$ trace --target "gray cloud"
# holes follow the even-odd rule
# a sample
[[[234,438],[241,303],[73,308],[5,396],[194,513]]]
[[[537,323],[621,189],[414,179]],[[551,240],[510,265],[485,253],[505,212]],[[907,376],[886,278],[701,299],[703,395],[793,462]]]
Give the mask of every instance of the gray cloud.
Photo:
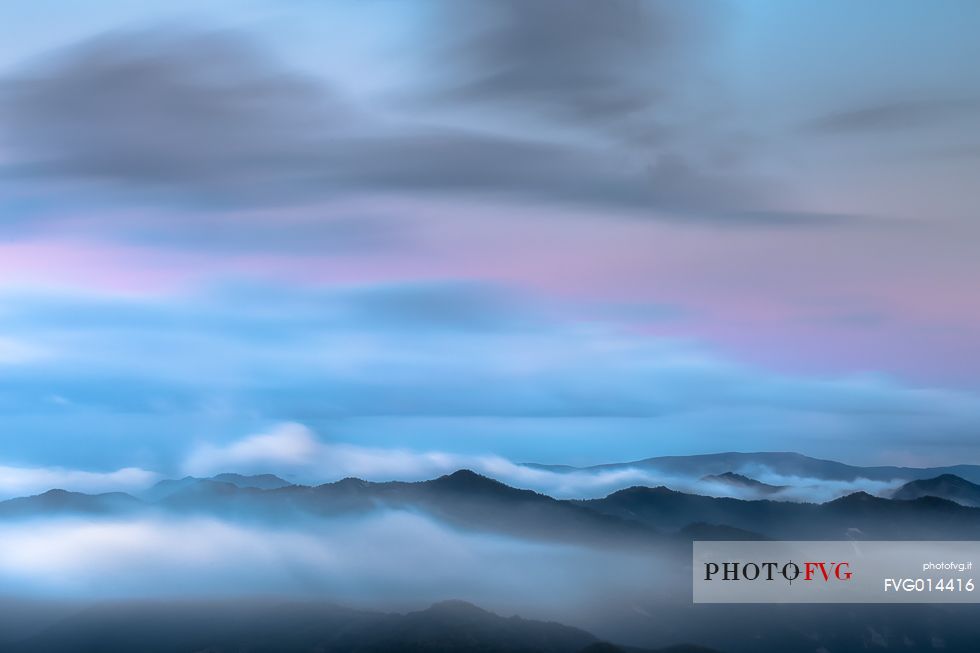
[[[451,100],[508,104],[521,109],[539,110],[570,121],[615,128],[669,100],[673,90],[669,87],[689,74],[713,17],[720,15],[721,4],[715,2],[679,3],[612,0],[605,2],[547,0],[531,3],[514,0],[495,0],[491,2],[442,2],[450,23],[461,27],[462,37],[452,49],[444,97]]]
[[[239,212],[194,212],[193,219],[177,224],[171,216],[147,217],[121,224],[116,221],[95,225],[89,223],[81,224],[78,230],[88,236],[99,233],[110,238],[122,238],[128,241],[158,246],[165,245],[204,252],[272,252],[296,255],[321,255],[342,256],[389,252],[396,249],[404,252],[415,245],[414,238],[404,224],[396,218],[372,213],[327,207],[309,211],[299,218],[285,219],[272,213],[273,208],[242,216]],[[61,228],[66,232],[71,226],[66,225]]]
[[[105,35],[56,53],[0,86],[6,136],[14,152],[21,155],[20,172],[26,175],[46,175],[134,186],[147,191],[177,187],[186,193],[205,190],[248,196],[283,189],[305,181],[317,156],[314,142],[345,114],[338,100],[321,85],[282,70],[244,39],[230,34],[141,32]]]
[[[850,133],[868,131],[879,131],[941,126],[952,120],[961,120],[975,117],[980,106],[980,99],[933,99],[931,100],[907,100],[875,104],[858,108],[831,113],[812,120],[805,126],[809,130],[830,133]]]
[[[639,154],[621,142],[589,143],[583,139],[532,136],[534,121],[501,112],[484,130],[422,126],[407,119],[381,123],[362,108],[352,107],[322,81],[295,74],[239,34],[158,31],[107,34],[56,52],[0,82],[0,113],[11,158],[5,172],[6,179],[70,182],[154,204],[179,202],[200,209],[307,203],[349,193],[477,194],[609,207],[649,216],[765,224],[771,214],[778,223],[810,224],[814,214],[781,209],[766,183],[736,171],[699,162],[703,157],[682,142]],[[474,66],[484,76],[497,55],[506,73],[492,83],[483,78],[482,92],[511,102],[521,98],[549,110],[560,106],[587,122],[604,122],[611,128],[657,129],[647,118],[638,126],[625,119],[632,107],[653,106],[664,90],[622,72],[622,61],[639,44],[659,51],[681,37],[659,34],[666,27],[632,18],[633,4],[620,3],[597,19],[582,5],[560,21],[551,42],[545,37],[561,6],[502,3],[505,21],[488,36],[473,37]],[[514,57],[534,42],[545,49],[523,69]],[[457,89],[449,95],[461,109],[476,91]],[[647,69],[643,56],[630,68]],[[247,245],[264,238],[239,237]],[[371,241],[359,233],[355,242]],[[576,38],[577,28],[591,26]]]

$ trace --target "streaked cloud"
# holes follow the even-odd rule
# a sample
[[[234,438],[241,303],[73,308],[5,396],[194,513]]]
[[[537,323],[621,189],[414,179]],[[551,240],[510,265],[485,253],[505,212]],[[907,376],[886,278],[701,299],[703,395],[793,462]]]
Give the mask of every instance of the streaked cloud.
[[[559,2],[547,0],[530,5],[509,0],[485,2],[437,2],[442,18],[459,27],[445,46],[452,56],[452,65],[442,67],[441,87],[433,93],[436,99],[467,104],[495,105],[516,111],[535,112],[579,127],[617,133],[617,140],[632,136],[635,144],[646,146],[678,136],[669,107],[698,83],[693,72],[705,66],[704,52],[720,24],[728,18],[723,3],[695,1],[681,5],[658,1],[637,3],[626,0],[613,0],[598,7],[586,1]]]
[[[625,457],[639,458],[695,440],[700,451],[734,448],[733,442],[752,442],[752,449],[783,449],[785,433],[792,432],[801,452],[826,456],[841,438],[854,439],[855,460],[882,459],[882,446],[906,447],[924,432],[941,433],[947,451],[967,445],[980,418],[980,400],[968,390],[943,389],[883,375],[844,374],[820,376],[785,373],[733,359],[702,341],[659,336],[638,330],[620,306],[535,301],[535,296],[492,284],[429,282],[367,285],[304,290],[278,286],[236,286],[195,295],[133,300],[8,297],[5,324],[9,332],[41,338],[58,355],[29,365],[8,366],[0,381],[0,409],[8,419],[31,425],[35,437],[7,443],[8,457],[72,466],[72,455],[100,467],[138,464],[162,471],[180,468],[190,443],[201,442],[195,470],[227,471],[214,461],[249,463],[262,472],[255,451],[275,452],[280,445],[261,438],[228,449],[244,433],[263,433],[270,424],[298,422],[325,434],[333,443],[399,449],[448,452],[469,456],[499,454],[505,442],[508,459],[555,462],[553,455],[542,455],[542,442],[561,436],[570,421],[586,422],[597,437],[604,430],[621,433],[623,420],[646,425],[646,436],[603,436]],[[427,434],[426,419],[459,420],[501,420],[498,436],[471,441],[442,427]],[[443,464],[438,458],[412,461],[419,477],[477,464],[460,458]],[[539,434],[520,447],[507,422],[537,419]],[[281,454],[296,462],[312,450],[299,431]],[[351,425],[362,420],[395,420],[371,434]],[[358,452],[334,450],[355,473]],[[72,432],[73,448],[51,448]],[[137,430],[139,438],[121,438],[122,428]],[[98,420],[120,425],[105,433]]]
[[[436,109],[428,119],[392,112],[388,105],[354,106],[332,82],[292,71],[244,33],[171,29],[103,34],[47,56],[0,81],[0,115],[4,115],[9,155],[5,175],[21,186],[35,182],[76,186],[76,199],[98,206],[121,199],[137,206],[161,204],[212,209],[295,206],[351,194],[402,194],[444,197],[500,195],[560,205],[579,204],[654,218],[717,221],[754,227],[777,215],[781,224],[810,225],[824,213],[787,204],[782,191],[751,171],[716,164],[740,139],[713,135],[699,124],[669,124],[689,112],[674,101],[679,81],[698,77],[678,70],[701,65],[697,57],[671,65],[661,59],[697,49],[672,31],[699,32],[672,24],[705,21],[712,11],[689,11],[667,4],[612,3],[599,12],[580,2],[570,11],[559,3],[513,4],[497,1],[484,9],[499,12],[503,25],[487,34],[471,33],[463,48],[474,67],[441,94],[463,118],[438,126]],[[465,116],[473,99],[508,104],[530,97],[532,106],[547,113],[563,106],[571,110],[579,127],[614,121],[628,133],[597,141],[586,134],[548,134],[504,107],[490,124],[473,125]],[[572,41],[580,58],[572,62],[563,54]],[[645,57],[658,62],[655,66],[635,67]],[[452,3],[442,7],[454,15],[459,9]],[[422,84],[416,92],[419,97],[430,95]],[[539,88],[531,95],[525,87],[532,82]],[[123,225],[117,235],[133,231]]]
[[[135,184],[148,193],[156,189],[179,188],[184,192],[227,188],[230,193],[246,192],[250,183],[265,185],[278,180],[277,190],[290,185],[311,154],[310,137],[337,117],[336,103],[314,82],[273,69],[248,41],[226,34],[176,34],[148,31],[130,34],[111,34],[95,38],[39,64],[20,77],[7,81],[0,96],[13,150],[22,154],[21,173],[60,176],[98,182]]]
[[[825,132],[846,134],[850,133],[937,127],[948,127],[950,122],[965,123],[975,122],[980,105],[980,97],[970,99],[940,99],[896,101],[837,112],[814,120],[807,126],[811,129]]]
[[[42,360],[49,356],[50,352],[43,347],[23,340],[0,336],[0,365],[14,365],[27,363]]]
[[[450,596],[510,610],[547,600],[548,605],[583,609],[593,604],[595,595],[639,588],[638,578],[626,570],[650,557],[623,551],[605,552],[578,547],[545,545],[504,537],[461,532],[416,514],[389,511],[358,519],[332,519],[271,529],[208,519],[176,519],[96,520],[51,519],[29,524],[8,523],[0,525],[0,586],[23,597],[63,598],[136,598],[258,596],[296,596],[378,607],[417,607]],[[597,568],[606,570],[601,580],[588,570]],[[490,564],[498,573],[481,573]]]
[[[324,440],[288,442],[337,471],[430,474],[458,464],[524,477],[501,461],[615,458],[736,448],[787,448],[828,456],[848,446],[855,462],[919,458],[941,463],[975,456],[980,313],[971,298],[978,269],[975,172],[976,44],[972,4],[897,3],[884,24],[876,11],[841,2],[765,6],[719,2],[541,2],[253,3],[243,9],[183,1],[178,6],[87,11],[64,4],[59,30],[38,19],[40,9],[1,9],[0,20],[19,36],[0,45],[0,274],[3,332],[0,342],[0,415],[6,437],[0,460],[41,468],[181,470],[195,444],[198,467],[258,464],[272,453],[261,440],[238,442],[280,424],[302,424]]]

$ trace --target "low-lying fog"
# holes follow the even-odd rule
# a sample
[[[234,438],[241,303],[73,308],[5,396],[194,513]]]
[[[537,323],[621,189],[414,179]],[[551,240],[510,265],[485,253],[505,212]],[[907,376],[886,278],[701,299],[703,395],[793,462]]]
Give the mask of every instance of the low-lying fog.
[[[785,486],[777,492],[693,476],[685,476],[645,467],[607,469],[555,470],[519,464],[497,455],[466,455],[441,451],[422,452],[403,449],[365,447],[321,440],[311,430],[298,423],[282,423],[264,433],[254,434],[222,446],[203,444],[190,451],[178,472],[168,476],[208,476],[224,472],[251,474],[274,473],[293,483],[312,485],[353,477],[371,481],[424,480],[468,468],[518,488],[534,490],[558,498],[597,498],[631,486],[665,486],[678,491],[722,497],[792,501],[824,502],[857,491],[888,497],[904,480],[880,481],[858,478],[847,482],[785,475],[761,465],[728,470],[772,486]],[[91,493],[121,491],[137,495],[168,475],[133,467],[103,473],[51,468],[0,467],[0,499],[36,494],[55,488]]]
[[[15,641],[82,610],[91,602],[161,599],[158,609],[190,599],[218,599],[228,605],[255,600],[324,602],[369,609],[401,612],[420,609],[449,598],[462,599],[501,614],[556,621],[586,629],[602,638],[648,648],[688,642],[739,653],[798,650],[801,643],[837,642],[860,643],[876,632],[892,633],[891,640],[915,641],[920,651],[925,644],[972,637],[974,619],[971,612],[943,606],[856,606],[692,605],[690,557],[682,552],[611,550],[523,541],[515,538],[455,530],[429,518],[405,511],[388,511],[361,517],[301,521],[274,528],[211,519],[156,516],[129,520],[37,519],[0,523],[0,641]]]
[[[0,595],[38,598],[79,599],[275,596],[307,597],[387,609],[413,608],[449,598],[464,599],[486,607],[518,612],[543,606],[564,613],[586,609],[601,597],[656,596],[666,580],[689,581],[689,571],[661,564],[648,552],[603,551],[577,546],[535,543],[503,536],[460,532],[424,516],[404,511],[388,511],[361,517],[311,520],[273,528],[210,519],[157,517],[128,520],[89,520],[66,518],[10,522],[0,525]]]

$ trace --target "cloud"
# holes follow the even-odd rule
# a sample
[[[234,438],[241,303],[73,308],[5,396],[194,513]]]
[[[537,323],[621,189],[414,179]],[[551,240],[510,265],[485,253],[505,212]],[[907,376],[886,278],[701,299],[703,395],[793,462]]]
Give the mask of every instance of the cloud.
[[[560,146],[515,139],[491,138],[448,129],[386,129],[374,123],[358,130],[359,117],[352,117],[321,81],[291,73],[243,35],[176,31],[107,34],[66,49],[4,82],[0,90],[0,110],[5,118],[11,150],[21,156],[15,167],[21,175],[102,182],[132,192],[209,198],[237,205],[294,203],[293,197],[321,197],[373,187],[396,191],[440,188],[449,192],[504,187],[539,187],[546,194],[574,158]]]
[[[937,99],[908,100],[874,104],[864,107],[831,113],[813,120],[806,125],[808,129],[819,132],[849,134],[859,132],[869,132],[890,131],[914,128],[948,126],[949,122],[973,119],[980,108],[980,99]]]
[[[20,467],[0,465],[0,499],[4,499],[42,493],[50,489],[60,489],[89,493],[99,493],[117,491],[131,492],[144,489],[161,478],[157,473],[135,467],[127,467],[109,472],[98,472],[50,467]]]
[[[249,195],[249,185],[278,192],[297,185],[315,155],[317,135],[341,114],[337,101],[320,84],[283,71],[262,55],[250,41],[228,34],[171,33],[164,31],[145,31],[134,33],[115,33],[97,37],[44,60],[0,86],[0,110],[5,119],[10,147],[23,157],[18,165],[23,175],[45,175],[134,186],[149,191],[177,188],[186,193],[213,191],[219,196],[234,193]]]
[[[747,499],[774,499],[788,501],[824,502],[859,490],[887,497],[903,481],[872,481],[861,477],[851,481],[832,481],[816,478],[789,477],[764,467],[730,470],[744,473],[764,483],[788,486],[775,496],[745,487],[641,467],[552,470],[518,464],[501,456],[375,447],[319,440],[309,428],[297,423],[278,424],[265,434],[249,436],[222,447],[202,445],[191,453],[183,469],[190,475],[206,476],[225,472],[252,473],[277,473],[300,483],[317,484],[351,477],[380,482],[395,480],[426,480],[466,468],[522,489],[531,489],[558,498],[597,498],[631,486],[664,486],[687,493]]]
[[[825,501],[859,490],[885,496],[901,483],[874,481],[859,478],[850,482],[783,476],[765,467],[735,470],[765,483],[789,486],[776,497],[758,493],[754,490],[641,467],[610,469],[572,469],[557,471],[519,464],[499,455],[464,453],[442,450],[419,451],[408,448],[366,446],[320,439],[311,429],[298,422],[274,424],[269,430],[223,444],[199,443],[188,451],[182,464],[181,473],[202,477],[228,472],[248,474],[274,473],[298,483],[315,485],[351,477],[380,482],[395,480],[427,480],[463,469],[470,469],[516,487],[538,491],[557,498],[596,498],[632,486],[667,486],[678,491],[746,499],[774,498],[790,501]],[[43,493],[52,488],[86,493],[125,492],[137,494],[162,478],[162,474],[137,467],[127,467],[109,473],[60,468],[0,466],[0,500]]]
[[[971,391],[925,387],[882,376],[813,376],[777,372],[731,360],[702,343],[651,335],[617,323],[602,311],[543,301],[509,287],[469,282],[432,282],[307,289],[242,285],[184,297],[129,300],[6,296],[4,327],[16,339],[29,335],[52,349],[54,358],[31,365],[6,366],[0,382],[0,409],[11,429],[30,430],[33,438],[10,438],[4,454],[37,463],[100,468],[141,464],[171,470],[184,459],[189,443],[198,439],[218,447],[245,433],[259,433],[269,424],[298,422],[338,442],[478,453],[500,453],[512,459],[546,462],[588,461],[584,456],[635,459],[655,454],[731,449],[733,441],[756,450],[784,449],[786,433],[794,433],[794,450],[827,457],[846,440],[853,461],[885,461],[891,450],[932,447],[929,460],[948,461],[966,450],[980,421],[980,401]],[[420,477],[480,464],[469,459],[444,464],[419,461]],[[237,462],[249,462],[261,441],[223,455]],[[202,469],[214,453],[200,452]],[[360,473],[351,461],[340,472]],[[566,442],[559,451],[544,442]]]
[[[271,469],[289,468],[306,465],[318,452],[317,444],[307,429],[299,424],[286,423],[279,425],[268,433],[253,435],[225,447],[204,444],[192,453],[185,466],[188,472],[194,474],[214,473],[222,469],[230,470],[253,469],[260,467]]]
[[[504,537],[459,532],[417,514],[382,512],[361,518],[329,519],[285,525],[272,529],[208,519],[136,519],[131,521],[52,519],[23,524],[0,524],[0,587],[24,597],[103,599],[118,598],[295,596],[388,608],[415,607],[452,597],[510,610],[542,602],[567,608],[592,604],[596,593],[613,595],[629,587],[638,592],[642,583],[627,570],[650,560],[649,550],[642,556],[619,550],[612,554],[578,547],[545,545]],[[599,577],[591,569],[603,569]]]
[[[51,353],[42,347],[19,339],[4,337],[0,336],[0,365],[16,365],[34,362],[43,360],[49,357]]]
[[[654,112],[673,100],[692,84],[700,50],[709,45],[713,22],[725,13],[720,2],[669,3],[656,1],[639,3],[628,0],[612,0],[599,6],[587,0],[523,2],[512,0],[494,0],[490,2],[440,2],[446,20],[458,26],[448,65],[444,66],[444,88],[436,94],[440,99],[456,102],[505,105],[520,110],[536,111],[580,125],[609,130],[623,130],[626,126],[643,127],[648,134],[670,135],[670,127]]]
[[[208,239],[215,222],[195,214],[244,208],[305,206],[328,199],[359,194],[473,196],[604,207],[652,218],[719,221],[757,226],[773,214],[780,224],[810,225],[820,213],[787,207],[765,181],[712,162],[733,145],[714,142],[707,129],[679,130],[706,135],[695,142],[680,141],[634,152],[635,133],[611,141],[543,131],[532,121],[502,110],[475,126],[466,120],[441,120],[434,108],[420,118],[382,106],[355,106],[325,81],[294,72],[242,34],[164,29],[104,34],[55,52],[0,80],[0,108],[8,157],[4,177],[21,191],[37,182],[75,186],[76,201],[101,207],[120,196],[130,202],[181,209],[173,222],[187,225],[189,237],[170,234],[170,240]],[[650,87],[644,54],[631,49],[651,41],[655,55],[668,47],[658,25],[647,25],[640,3],[617,2],[599,13],[580,2],[570,12],[559,3],[497,3],[504,21],[489,37],[473,36],[474,70],[483,93],[569,110],[623,128],[623,112],[667,93],[683,75],[676,72]],[[226,242],[257,246],[269,229],[242,219]],[[118,238],[138,238],[159,229],[130,214],[115,233]],[[461,95],[477,94],[471,83],[469,90],[449,92],[456,112],[468,112]],[[355,231],[354,243],[373,242],[370,226]],[[518,67],[521,50],[546,49]],[[640,80],[620,80],[622,70],[642,71]],[[506,71],[489,82],[486,71],[502,67]],[[657,12],[684,13],[666,3]],[[342,239],[351,237],[349,226],[340,228]],[[51,185],[37,189],[48,198]],[[806,219],[785,220],[798,212]]]
[[[412,479],[420,480],[455,471],[469,463],[479,461],[477,457],[455,455],[437,452],[418,453],[405,450],[369,448],[346,444],[320,442],[310,429],[299,423],[280,423],[265,433],[249,436],[221,447],[204,443],[191,452],[183,468],[188,474],[207,475],[228,471],[243,473],[279,472],[293,478],[298,476],[313,483],[353,476],[370,480]]]
[[[230,471],[242,473],[257,473],[273,471],[314,483],[336,480],[346,477],[356,477],[368,480],[423,480],[469,467],[508,481],[517,476],[532,477],[537,473],[499,457],[452,454],[444,452],[417,452],[405,449],[363,447],[352,444],[321,442],[310,429],[299,423],[280,423],[265,433],[250,436],[223,446],[203,444],[192,451],[183,468],[188,474],[207,475]]]
[[[222,210],[186,210],[181,219],[166,211],[125,218],[111,214],[61,225],[61,231],[82,234],[88,237],[127,241],[144,247],[167,248],[212,257],[254,254],[342,258],[389,253],[393,251],[410,252],[414,244],[412,236],[404,223],[392,216],[328,203],[299,208],[274,208],[264,207]]]
[[[874,480],[859,477],[850,481],[830,481],[826,479],[804,478],[764,472],[759,475],[759,479],[766,483],[786,485],[787,489],[772,497],[779,500],[823,503],[856,492],[865,492],[872,495],[889,498],[894,490],[904,484],[906,480],[892,480],[888,481]],[[766,498],[747,492],[738,498]]]

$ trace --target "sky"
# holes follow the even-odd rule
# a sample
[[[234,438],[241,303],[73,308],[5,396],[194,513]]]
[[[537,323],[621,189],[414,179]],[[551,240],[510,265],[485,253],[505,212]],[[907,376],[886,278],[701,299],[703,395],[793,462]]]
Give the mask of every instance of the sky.
[[[0,6],[0,465],[10,485],[34,488],[71,478],[82,485],[142,483],[159,475],[291,465],[312,458],[323,481],[351,474],[400,478],[468,460],[588,464],[717,451],[792,451],[859,464],[980,464],[980,317],[977,201],[980,166],[980,6],[973,2],[726,2],[453,0],[76,2],[41,0]]]

